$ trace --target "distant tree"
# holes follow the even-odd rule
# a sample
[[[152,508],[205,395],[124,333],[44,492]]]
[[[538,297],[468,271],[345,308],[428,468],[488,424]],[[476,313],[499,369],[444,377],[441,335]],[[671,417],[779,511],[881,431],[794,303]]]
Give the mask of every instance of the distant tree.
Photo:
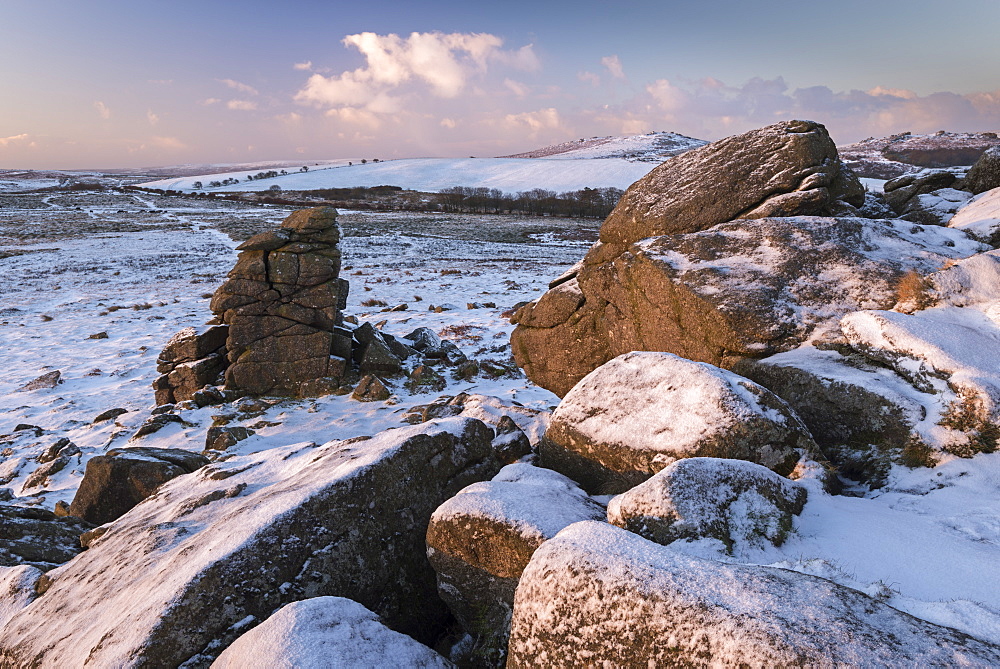
[[[195,190],[199,190],[203,188],[202,182],[201,181],[197,181],[192,184],[192,188]]]
[[[268,190],[274,192],[278,192],[282,191],[282,189],[280,185],[275,184],[270,186]]]
[[[379,159],[375,158],[371,161],[374,163],[378,163],[379,161]]]
[[[302,166],[300,170],[300,172],[308,172],[309,169],[308,166]]]
[[[281,175],[287,175],[287,171],[283,169],[280,172]]]
[[[361,162],[362,164],[366,164],[367,163],[367,159],[362,159]]]
[[[349,161],[348,165],[351,166],[353,166],[353,162]]]

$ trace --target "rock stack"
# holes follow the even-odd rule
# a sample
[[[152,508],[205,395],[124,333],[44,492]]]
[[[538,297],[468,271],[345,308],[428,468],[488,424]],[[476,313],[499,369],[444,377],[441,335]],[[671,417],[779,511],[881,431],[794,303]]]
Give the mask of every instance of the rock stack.
[[[347,367],[351,351],[351,333],[340,327],[349,287],[347,281],[339,278],[341,255],[338,245],[340,234],[335,209],[323,207],[297,211],[287,217],[278,230],[255,235],[237,248],[241,251],[236,265],[212,299],[211,308],[230,329],[226,345],[229,365],[225,377],[226,388],[254,395],[268,394],[300,396],[316,395],[337,386]]]

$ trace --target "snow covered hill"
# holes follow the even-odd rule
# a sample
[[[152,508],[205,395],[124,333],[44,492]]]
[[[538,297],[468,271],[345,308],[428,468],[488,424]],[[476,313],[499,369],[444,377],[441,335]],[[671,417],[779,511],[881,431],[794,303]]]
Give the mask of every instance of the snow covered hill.
[[[247,179],[253,172],[231,171],[221,174],[204,174],[165,179],[144,183],[144,187],[183,191],[265,191],[276,185],[283,190],[302,190],[390,185],[425,192],[436,192],[453,186],[482,187],[513,193],[539,188],[559,192],[606,187],[626,188],[665,159],[704,144],[701,140],[666,132],[640,135],[597,137],[546,147],[518,155],[495,158],[419,158],[372,162],[364,164],[329,161],[306,172],[298,171],[268,179]],[[210,188],[211,181],[220,182],[236,178],[240,183]],[[194,187],[199,181],[203,188]]]

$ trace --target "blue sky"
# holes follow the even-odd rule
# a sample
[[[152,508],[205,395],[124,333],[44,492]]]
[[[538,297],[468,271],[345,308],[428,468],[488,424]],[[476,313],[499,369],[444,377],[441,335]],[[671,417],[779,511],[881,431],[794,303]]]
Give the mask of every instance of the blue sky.
[[[629,2],[340,2],[260,1],[156,3],[112,0],[5,0],[0,7],[0,167],[82,168],[287,159],[499,155],[581,137],[667,129],[711,140],[796,115],[825,122],[839,143],[896,132],[1000,130],[1000,3],[990,0],[954,0],[946,5],[926,0],[852,0],[814,4],[775,1]]]

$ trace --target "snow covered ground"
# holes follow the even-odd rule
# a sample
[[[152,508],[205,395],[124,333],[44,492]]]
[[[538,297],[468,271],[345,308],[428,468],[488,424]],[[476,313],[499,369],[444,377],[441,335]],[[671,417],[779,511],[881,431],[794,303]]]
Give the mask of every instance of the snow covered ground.
[[[279,223],[287,209],[146,195],[91,192],[64,194],[0,194],[0,433],[0,486],[12,490],[17,504],[49,508],[72,499],[89,457],[121,445],[183,448],[201,452],[214,416],[227,415],[228,424],[252,427],[256,433],[231,451],[250,453],[306,441],[321,443],[397,427],[408,407],[432,401],[437,395],[411,395],[399,386],[388,402],[361,403],[344,396],[232,404],[178,412],[184,420],[134,442],[128,440],[152,410],[156,355],[174,332],[209,319],[208,299],[235,260],[235,243],[224,231],[244,236]],[[918,617],[1000,644],[1000,582],[992,576],[1000,557],[1000,454],[980,454],[971,459],[951,458],[934,469],[894,469],[886,487],[859,497],[828,496],[816,484],[790,538],[781,548],[745,548],[728,557],[720,543],[712,540],[674,544],[677,549],[716,559],[771,565],[812,573],[864,591]],[[385,321],[384,330],[398,336],[424,325],[453,340],[469,357],[508,359],[510,325],[500,312],[540,294],[547,283],[583,256],[600,222],[423,214],[342,212],[344,275],[352,284],[347,312],[364,321]],[[444,394],[479,393],[548,411],[559,399],[521,377],[459,381],[450,377]],[[61,437],[69,438],[83,451],[65,469],[26,488],[41,453]],[[58,369],[63,382],[50,389],[19,391],[31,379]],[[117,418],[95,423],[97,415],[115,407],[129,410]],[[13,431],[20,423],[38,426],[44,432]],[[466,308],[472,302],[495,302],[496,308]],[[440,313],[428,310],[429,305],[453,305]],[[362,306],[374,298],[387,306]],[[380,311],[405,303],[401,311]]]

